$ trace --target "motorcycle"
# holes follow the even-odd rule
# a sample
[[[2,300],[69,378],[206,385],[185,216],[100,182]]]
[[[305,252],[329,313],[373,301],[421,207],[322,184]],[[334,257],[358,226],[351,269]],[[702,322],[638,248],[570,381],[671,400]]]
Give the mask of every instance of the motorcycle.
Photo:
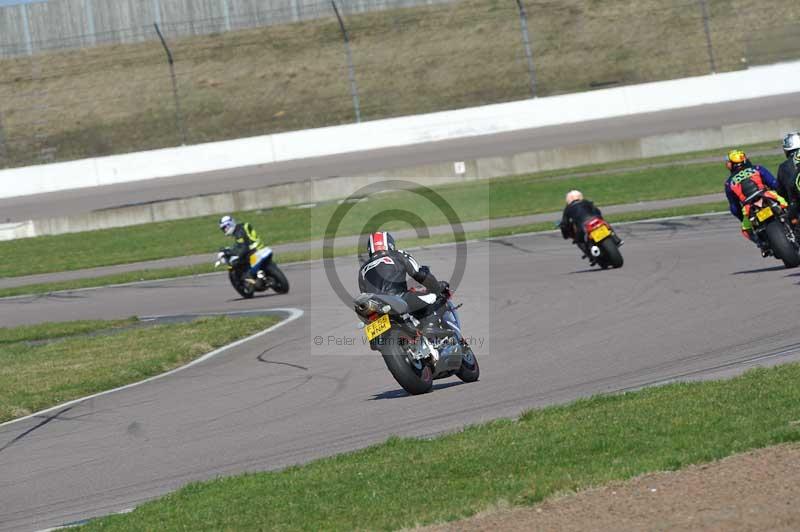
[[[623,258],[619,250],[619,246],[622,245],[622,241],[618,238],[611,227],[606,221],[599,217],[594,217],[583,223],[584,247],[584,258],[588,257],[592,265],[597,264],[604,270],[610,267],[619,268],[623,266]]]
[[[399,296],[382,294],[362,293],[354,301],[354,309],[363,324],[364,333],[371,349],[379,351],[389,371],[404,390],[413,395],[431,392],[434,380],[446,378],[454,375],[466,383],[478,381],[480,371],[477,359],[460,332],[461,325],[456,311],[460,306],[454,306],[449,291],[447,295],[437,296],[432,294],[420,295],[424,299],[429,298],[445,310],[432,326],[426,319],[426,326],[410,314],[407,303]]]
[[[767,246],[762,246],[762,253],[763,257],[772,256],[783,261],[786,268],[794,268],[800,265],[800,247],[795,232],[788,220],[787,212],[777,200],[766,194],[767,190],[758,190],[749,195],[743,202],[745,214],[751,222],[753,230],[757,238]]]
[[[232,254],[229,248],[220,248],[215,266],[225,265],[228,270],[230,283],[237,292],[244,298],[248,299],[253,297],[256,292],[262,292],[272,288],[277,294],[285,294],[289,292],[289,283],[284,274],[273,260],[274,255],[270,248],[265,247],[250,254],[248,261]],[[258,269],[254,283],[245,282],[250,268],[258,264]]]

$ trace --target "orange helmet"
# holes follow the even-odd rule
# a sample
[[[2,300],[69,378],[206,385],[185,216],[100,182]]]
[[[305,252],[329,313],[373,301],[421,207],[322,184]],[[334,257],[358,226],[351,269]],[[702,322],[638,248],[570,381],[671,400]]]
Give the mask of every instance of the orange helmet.
[[[745,153],[741,150],[735,149],[728,152],[726,163],[727,168],[732,171],[738,171],[749,164],[749,161]]]

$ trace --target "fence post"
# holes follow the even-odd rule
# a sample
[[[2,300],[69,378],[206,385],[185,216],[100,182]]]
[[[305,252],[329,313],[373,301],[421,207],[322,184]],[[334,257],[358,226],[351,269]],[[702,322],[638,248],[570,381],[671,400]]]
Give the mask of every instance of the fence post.
[[[87,25],[86,45],[91,46],[96,45],[96,32],[92,0],[84,0],[84,11],[86,19]]]
[[[230,9],[229,0],[219,0],[221,1],[224,19],[224,23],[225,31],[231,31]]]
[[[711,73],[716,73],[716,67],[710,29],[710,16],[709,14],[707,0],[699,0],[701,7],[705,34],[709,59],[709,62]]]
[[[155,24],[159,25],[162,23],[161,12],[161,7],[160,0],[152,0],[153,11],[154,15]]]
[[[7,156],[6,138],[3,123],[2,111],[0,111],[0,167],[4,166],[3,161]]]
[[[361,122],[360,104],[355,76],[355,72],[352,57],[348,33],[342,18],[336,5],[335,0],[331,0],[332,6],[338,20],[341,31],[343,35],[348,67],[349,78],[354,109],[357,123]]]
[[[19,5],[19,7],[22,20],[23,34],[25,42],[26,50],[27,55],[32,55],[33,51],[32,38],[30,30],[30,25],[27,8],[27,4],[23,3]]]
[[[521,25],[521,32],[526,55],[530,80],[531,97],[536,97],[536,85],[535,66],[533,60],[532,52],[527,21],[527,12],[522,0],[515,0],[518,6]]]
[[[158,23],[153,23],[158,36],[166,52],[169,65],[172,84],[176,112],[175,114],[176,128],[181,135],[182,145],[187,145],[187,136],[181,110],[176,78],[174,67],[174,60],[170,49],[167,44],[159,27]]]

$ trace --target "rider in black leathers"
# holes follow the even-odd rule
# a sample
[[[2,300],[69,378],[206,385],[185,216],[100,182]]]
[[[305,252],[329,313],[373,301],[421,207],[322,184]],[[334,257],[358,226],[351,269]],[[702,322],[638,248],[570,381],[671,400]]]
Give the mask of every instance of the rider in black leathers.
[[[783,148],[786,158],[780,165],[777,174],[778,186],[776,190],[789,204],[788,212],[790,220],[796,225],[796,221],[800,210],[800,192],[797,181],[800,168],[800,132],[791,132],[786,135],[783,140]]]
[[[592,264],[595,262],[589,251],[586,247],[584,231],[584,223],[590,219],[596,217],[602,217],[602,213],[591,201],[584,199],[583,194],[577,190],[572,190],[566,194],[566,201],[567,205],[563,211],[562,220],[559,226],[564,239],[572,238],[574,242],[589,259]],[[614,234],[613,239],[617,245],[621,244],[621,240]]]
[[[427,288],[429,294],[439,295],[449,291],[449,283],[438,280],[425,266],[421,266],[409,253],[396,249],[393,237],[388,232],[377,232],[370,235],[367,243],[368,259],[360,268],[358,281],[360,292],[366,292],[401,296],[409,306],[409,312],[419,319],[437,317],[437,311],[443,306],[426,301],[408,290],[407,275]]]

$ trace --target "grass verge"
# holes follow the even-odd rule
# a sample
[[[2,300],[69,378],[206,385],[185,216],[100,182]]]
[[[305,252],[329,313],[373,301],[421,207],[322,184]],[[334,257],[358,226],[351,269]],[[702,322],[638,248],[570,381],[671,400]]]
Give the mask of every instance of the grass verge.
[[[463,221],[543,213],[561,208],[565,190],[579,188],[601,206],[650,200],[676,198],[721,192],[726,170],[718,163],[677,162],[670,166],[606,173],[599,175],[566,178],[548,172],[436,187],[435,191],[442,195]],[[112,229],[0,242],[0,257],[14,258],[0,261],[0,278],[73,270],[208,253],[229,242],[217,231],[217,215]],[[327,202],[308,210],[286,207],[257,211],[234,213],[237,218],[250,221],[271,245],[322,238],[339,202]],[[410,191],[377,195],[354,206],[339,228],[338,236],[358,234],[380,225],[390,231],[409,226],[408,222],[392,221],[384,223],[381,215],[393,212],[399,205],[429,226],[447,224],[447,219],[437,206]],[[779,154],[758,158],[757,162],[773,168],[783,159]],[[578,173],[583,169],[572,169]]]
[[[148,325],[134,318],[124,320],[64,322],[0,329],[0,423],[67,401],[141,380],[164,372],[184,364],[198,356],[264,329],[278,322],[279,318],[272,316],[254,317],[216,317],[200,318],[189,322],[164,325]]]
[[[678,469],[687,465],[711,461],[754,448],[800,440],[798,414],[800,366],[796,364],[755,370],[732,380],[674,384],[620,395],[598,396],[567,405],[526,412],[518,421],[504,420],[466,428],[463,432],[430,440],[391,438],[384,444],[276,472],[252,474],[192,484],[157,501],[144,504],[129,514],[99,519],[79,528],[86,531],[175,530],[391,530],[463,518],[502,502],[528,506],[554,494],[576,490],[653,471]],[[422,486],[426,494],[415,504],[397,504],[401,494],[419,494]]]

